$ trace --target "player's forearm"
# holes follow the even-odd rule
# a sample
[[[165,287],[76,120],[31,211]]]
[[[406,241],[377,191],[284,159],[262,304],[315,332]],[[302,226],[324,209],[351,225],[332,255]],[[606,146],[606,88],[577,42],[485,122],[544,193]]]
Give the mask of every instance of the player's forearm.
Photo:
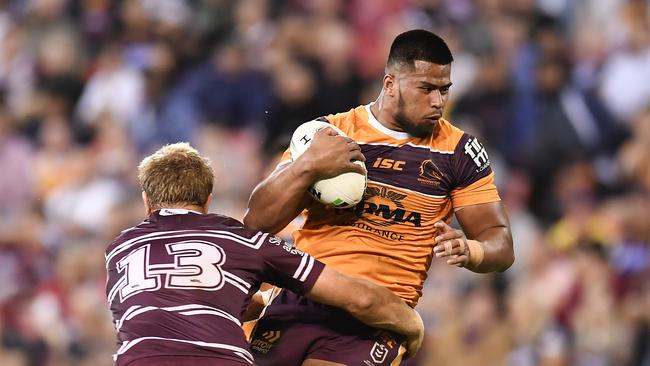
[[[249,200],[248,209],[244,218],[245,225],[249,228],[273,233],[277,233],[296,217],[303,207],[304,199],[307,189],[312,183],[314,179],[308,164],[299,159],[285,168],[268,177],[255,188]]]
[[[477,250],[482,250],[482,259],[478,265],[470,263],[467,268],[477,273],[502,272],[508,269],[514,263],[514,255],[512,237],[509,227],[495,227],[487,230],[476,238],[474,238],[474,245],[470,245],[470,252],[476,252],[476,245],[481,247]]]
[[[403,301],[389,290],[366,280],[349,277],[331,268],[326,266],[311,290],[305,295],[312,300],[324,304],[338,307],[346,311],[367,325],[388,330],[402,334],[409,338],[416,338],[423,330],[419,315]]]
[[[374,327],[388,330],[405,336],[411,338],[423,332],[423,325],[422,320],[418,313],[398,297],[389,290],[385,288],[363,280],[362,286],[366,289],[362,292],[357,292],[367,294],[363,301],[352,306],[348,310],[353,316],[368,325]]]

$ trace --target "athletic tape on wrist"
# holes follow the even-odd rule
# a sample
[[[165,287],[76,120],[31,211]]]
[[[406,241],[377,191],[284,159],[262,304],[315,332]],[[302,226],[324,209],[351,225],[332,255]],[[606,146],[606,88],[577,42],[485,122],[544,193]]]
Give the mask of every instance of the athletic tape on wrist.
[[[473,240],[467,240],[467,243],[469,252],[469,256],[468,265],[471,267],[475,267],[481,264],[484,258],[484,250],[479,241]]]

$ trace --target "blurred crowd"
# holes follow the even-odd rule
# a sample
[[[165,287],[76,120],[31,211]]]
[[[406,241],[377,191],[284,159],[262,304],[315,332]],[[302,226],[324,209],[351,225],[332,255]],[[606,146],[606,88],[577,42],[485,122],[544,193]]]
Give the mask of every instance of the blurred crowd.
[[[211,159],[217,176],[213,211],[242,218],[251,189],[270,171],[294,128],[304,121],[371,102],[378,94],[389,44],[400,31],[416,28],[430,29],[446,39],[454,54],[451,96],[445,117],[482,140],[488,149],[500,192],[509,212],[515,241],[516,264],[502,275],[476,275],[434,260],[419,307],[428,328],[424,350],[409,365],[466,365],[551,366],[650,365],[650,0],[0,0],[0,366],[110,365],[116,342],[105,298],[104,247],[119,231],[144,219],[136,177],[136,165],[143,156],[166,142],[189,141]]]

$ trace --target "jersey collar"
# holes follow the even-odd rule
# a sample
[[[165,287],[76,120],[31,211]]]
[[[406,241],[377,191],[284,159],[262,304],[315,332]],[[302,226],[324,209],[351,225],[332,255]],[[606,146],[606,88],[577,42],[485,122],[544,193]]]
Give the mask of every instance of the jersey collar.
[[[386,135],[398,140],[402,140],[412,138],[408,133],[400,131],[395,131],[386,127],[379,122],[375,117],[372,112],[370,107],[373,103],[364,106],[368,114],[368,123],[377,130]]]
[[[164,208],[159,211],[159,215],[162,216],[166,216],[179,215],[191,213],[199,214],[203,214],[202,213],[197,211],[185,209]]]

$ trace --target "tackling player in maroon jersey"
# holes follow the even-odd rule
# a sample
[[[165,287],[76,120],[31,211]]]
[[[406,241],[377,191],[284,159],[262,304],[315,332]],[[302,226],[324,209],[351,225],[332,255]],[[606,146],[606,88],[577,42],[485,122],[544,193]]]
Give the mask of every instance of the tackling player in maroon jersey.
[[[417,351],[422,341],[423,325],[418,314],[385,288],[343,275],[279,239],[266,233],[245,229],[241,223],[229,217],[208,213],[214,178],[208,160],[187,144],[181,143],[166,146],[143,160],[139,167],[139,178],[143,189],[142,198],[149,217],[138,225],[122,232],[106,249],[107,297],[117,332],[118,348],[114,357],[117,365],[139,366],[144,365],[245,365],[255,363],[240,325],[248,306],[262,281],[294,291],[323,304],[342,308],[366,324],[402,334],[408,340],[412,354]],[[269,338],[283,337],[280,331]]]

